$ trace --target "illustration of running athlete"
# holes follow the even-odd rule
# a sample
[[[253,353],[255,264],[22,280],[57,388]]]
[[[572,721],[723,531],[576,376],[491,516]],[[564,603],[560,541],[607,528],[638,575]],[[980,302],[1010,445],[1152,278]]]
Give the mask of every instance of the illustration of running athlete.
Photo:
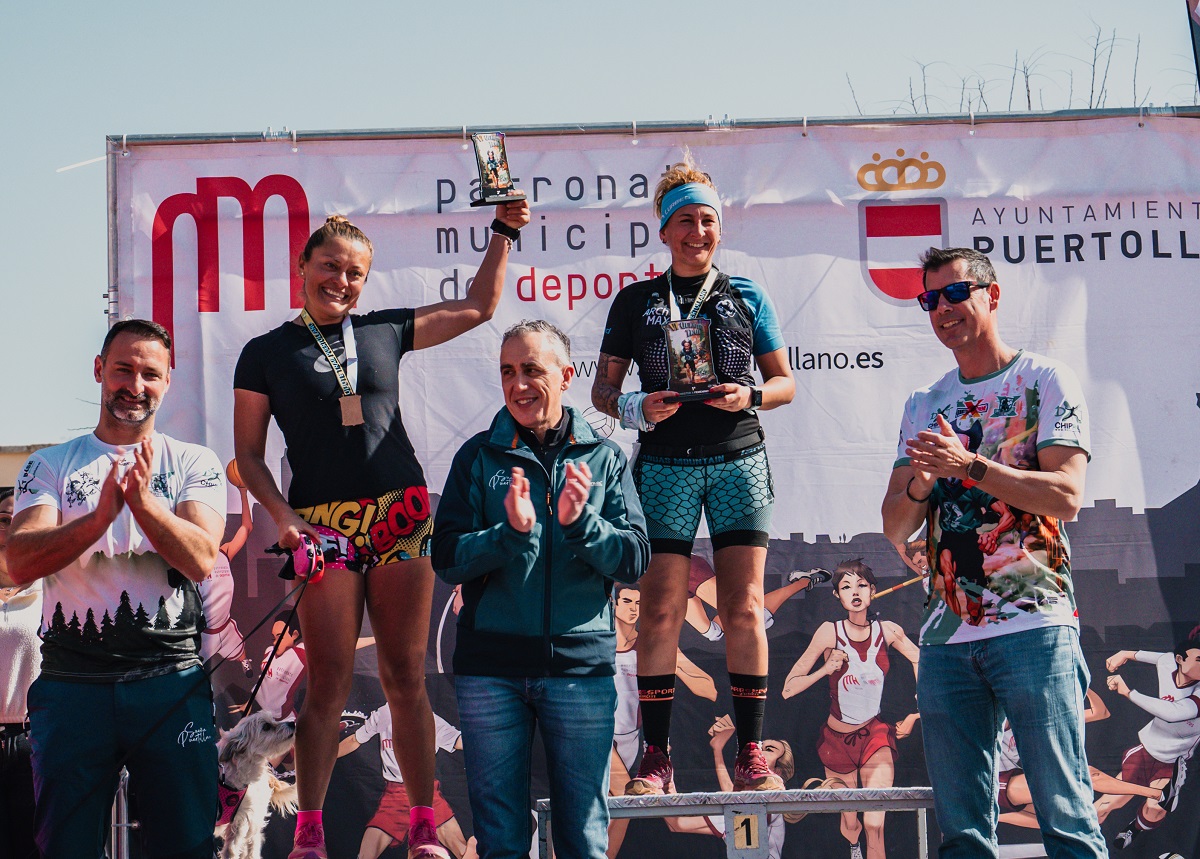
[[[703,556],[692,554],[689,578],[689,597],[686,609],[685,620],[700,634],[711,641],[720,641],[724,634],[719,616],[714,615],[710,620],[705,606],[716,608],[716,577],[712,566]],[[789,574],[787,584],[764,594],[764,629],[770,629],[774,622],[774,614],[791,597],[830,580],[831,574],[825,570],[816,568],[808,571],[794,571]]]
[[[1124,753],[1120,780],[1161,790],[1160,798],[1148,797],[1130,824],[1113,838],[1117,849],[1126,848],[1141,833],[1157,828],[1170,810],[1174,810],[1187,773],[1188,765],[1200,739],[1200,630],[1200,626],[1169,653],[1121,650],[1106,660],[1108,687],[1154,717],[1138,734],[1139,744]],[[1130,660],[1157,666],[1158,697],[1151,697],[1131,688],[1117,671]],[[1101,823],[1114,810],[1126,804],[1131,795],[1106,792],[1095,805]]]
[[[722,752],[736,731],[731,715],[727,714],[717,719],[709,729],[710,743],[714,757],[714,765],[720,791],[729,792],[735,790]],[[704,815],[705,816],[670,817],[664,818],[668,827],[672,832],[712,835],[724,839],[726,834],[724,816]],[[789,743],[783,740],[763,739],[762,750],[768,766],[786,783],[794,775],[795,767],[794,755]],[[800,819],[805,815],[769,814],[767,818],[767,838],[769,859],[780,859],[786,835],[785,824]],[[676,793],[674,783],[669,786],[668,793]]]
[[[266,672],[255,702],[264,711],[277,721],[294,720],[298,711],[296,701],[307,666],[307,656],[298,619],[292,611],[285,609],[278,613],[272,627],[273,644],[265,649],[261,669]],[[356,650],[375,645],[374,637],[359,637],[356,643]],[[230,708],[237,713],[246,709],[243,703]],[[272,649],[276,652],[275,658],[270,660]]]
[[[375,813],[366,826],[357,859],[376,859],[388,848],[402,843],[408,838],[410,802],[394,749],[395,738],[390,707],[385,703],[370,715],[356,731],[343,739],[338,746],[338,758],[350,754],[373,737],[379,736],[382,774],[386,784]],[[434,781],[433,806],[438,839],[457,859],[462,859],[467,848],[467,842],[453,810],[440,791],[440,782]],[[435,746],[437,750],[452,753],[462,749],[461,732],[434,712]]]
[[[610,768],[610,795],[622,796],[641,749],[637,678],[637,623],[640,612],[640,593],[636,586],[617,583],[613,594],[617,636],[616,672],[617,702],[613,750]],[[717,694],[714,679],[679,650],[676,657],[676,676],[694,695],[716,702]],[[615,857],[620,849],[629,823],[629,818],[615,818],[610,821],[608,858]]]
[[[249,499],[246,487],[238,485],[241,501],[241,523],[230,540],[222,544],[212,573],[196,586],[201,598],[205,627],[202,631],[201,656],[207,670],[212,670],[216,659],[239,662],[243,673],[249,676],[252,672],[251,661],[247,659],[242,635],[231,613],[235,590],[235,585],[230,563],[244,547],[253,528]]]
[[[230,484],[238,489],[241,496],[241,520],[231,539],[220,546],[211,575],[197,584],[203,615],[200,654],[205,670],[209,673],[216,707],[216,723],[219,730],[231,730],[240,716],[240,707],[234,707],[235,702],[244,700],[248,693],[248,679],[256,676],[253,660],[248,657],[243,635],[233,614],[236,585],[230,562],[243,550],[253,529],[250,500],[247,491],[237,478],[236,466],[232,460],[227,468]]]
[[[1039,828],[1031,793],[1012,731],[1006,719],[1000,735],[1000,758],[998,769],[1000,822],[1031,829]],[[1088,766],[1095,792],[1105,794],[1138,795],[1150,798],[1161,797],[1161,790],[1126,782],[1105,773],[1093,766]],[[1110,713],[1098,694],[1089,688],[1086,694],[1084,713],[1085,723],[1100,721],[1108,718]]]
[[[273,644],[265,650],[261,668],[267,673],[259,689],[256,704],[277,721],[294,719],[297,711],[296,698],[306,667],[306,655],[298,620],[290,610],[284,610],[277,615],[272,627]],[[276,657],[267,664],[273,649]]]
[[[829,677],[831,709],[818,746],[818,754],[829,778],[839,778],[850,787],[891,787],[895,779],[896,740],[909,736],[920,714],[911,713],[894,726],[881,721],[880,707],[885,677],[889,669],[888,647],[893,648],[913,664],[914,675],[918,669],[919,651],[896,622],[868,619],[868,611],[878,586],[873,571],[859,559],[840,562],[832,574],[834,594],[847,616],[844,620],[823,623],[786,678],[782,694],[786,700],[804,691],[823,677]],[[851,846],[851,859],[862,859],[861,834],[866,829],[866,854],[869,859],[885,859],[884,830],[885,812],[864,812],[860,821],[858,812],[850,811],[841,813],[841,832]],[[821,667],[813,670],[818,657],[825,658]]]

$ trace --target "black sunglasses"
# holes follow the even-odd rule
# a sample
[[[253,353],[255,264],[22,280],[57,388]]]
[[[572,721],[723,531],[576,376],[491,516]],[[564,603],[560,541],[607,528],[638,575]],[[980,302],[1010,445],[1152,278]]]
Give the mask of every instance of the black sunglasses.
[[[932,311],[938,306],[940,298],[943,294],[949,303],[954,304],[961,303],[967,300],[974,289],[988,288],[991,284],[966,281],[961,281],[949,284],[937,290],[930,290],[921,293],[916,297],[922,309],[927,312]]]

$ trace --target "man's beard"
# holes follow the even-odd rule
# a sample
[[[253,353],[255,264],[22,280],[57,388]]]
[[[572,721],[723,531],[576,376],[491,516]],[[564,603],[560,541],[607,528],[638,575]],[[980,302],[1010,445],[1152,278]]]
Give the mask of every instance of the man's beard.
[[[143,424],[151,418],[157,410],[161,401],[144,394],[140,397],[129,396],[127,392],[118,391],[104,401],[104,408],[119,423],[135,426]]]

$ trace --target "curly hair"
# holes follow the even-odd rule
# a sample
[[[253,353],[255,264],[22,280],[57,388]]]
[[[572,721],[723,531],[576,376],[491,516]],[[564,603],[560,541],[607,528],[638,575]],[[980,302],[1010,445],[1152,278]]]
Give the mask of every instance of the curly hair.
[[[663,199],[668,192],[679,186],[690,183],[696,183],[706,185],[716,190],[716,186],[709,175],[699,170],[695,163],[689,150],[684,148],[683,160],[672,165],[663,173],[655,189],[654,202],[654,210],[656,218],[661,218]]]

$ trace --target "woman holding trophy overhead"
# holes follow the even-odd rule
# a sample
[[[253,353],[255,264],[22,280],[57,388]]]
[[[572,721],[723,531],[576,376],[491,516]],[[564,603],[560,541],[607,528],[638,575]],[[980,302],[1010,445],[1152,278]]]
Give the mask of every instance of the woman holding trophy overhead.
[[[655,191],[655,212],[660,218],[660,238],[671,252],[671,266],[662,276],[622,289],[610,309],[592,394],[593,405],[639,433],[640,450],[634,472],[651,539],[652,559],[641,584],[642,604],[638,682],[645,747],[637,776],[626,786],[626,794],[664,793],[673,776],[668,749],[678,641],[688,598],[690,555],[702,511],[706,516],[714,550],[718,611],[723,623],[739,748],[734,775],[735,789],[783,790],[783,782],[768,766],[760,746],[767,685],[767,645],[763,617],[764,572],[774,491],[757,411],[788,404],[796,389],[774,309],[762,286],[718,271],[712,261],[723,232],[721,202],[713,183],[687,156],[664,174]],[[641,389],[623,393],[621,388],[632,360],[637,362]],[[764,381],[758,386],[751,372],[756,361]]]
[[[397,368],[404,353],[441,344],[489,320],[499,303],[510,246],[531,216],[524,200],[498,204],[489,245],[467,297],[421,307],[352,314],[367,281],[374,253],[369,239],[345,218],[334,214],[310,238],[296,265],[303,280],[303,308],[299,316],[245,344],[235,372],[235,445],[238,469],[247,487],[269,512],[278,527],[278,545],[292,552],[296,573],[310,578],[297,608],[307,647],[308,690],[298,721],[295,752],[300,811],[291,859],[326,858],[321,810],[337,755],[339,723],[353,677],[355,650],[365,603],[376,639],[380,678],[396,725],[405,725],[406,741],[395,748],[410,805],[409,857],[449,857],[437,841],[434,811],[434,724],[423,680],[433,582],[429,553],[432,523],[424,477],[401,419]],[[285,499],[265,462],[266,431],[273,416],[283,433],[293,477]],[[361,509],[361,521],[346,525],[353,516],[329,517],[330,507]]]

